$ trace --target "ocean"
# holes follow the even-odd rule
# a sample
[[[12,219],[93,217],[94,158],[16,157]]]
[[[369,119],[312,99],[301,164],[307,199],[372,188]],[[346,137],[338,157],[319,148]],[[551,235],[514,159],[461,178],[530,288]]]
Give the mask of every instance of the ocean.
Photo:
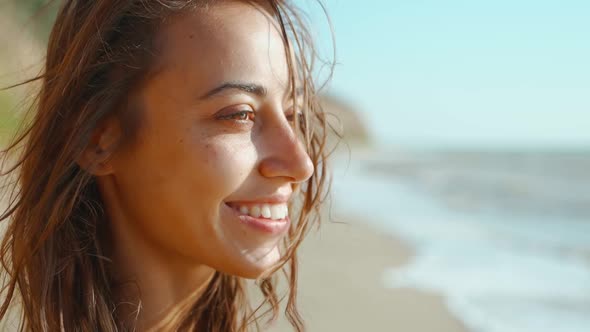
[[[459,151],[390,149],[379,151],[338,155],[334,163],[333,203],[336,210],[364,218],[373,228],[399,236],[414,248],[416,255],[407,265],[385,271],[381,277],[385,288],[415,288],[443,295],[450,311],[473,332],[590,332],[590,151]]]

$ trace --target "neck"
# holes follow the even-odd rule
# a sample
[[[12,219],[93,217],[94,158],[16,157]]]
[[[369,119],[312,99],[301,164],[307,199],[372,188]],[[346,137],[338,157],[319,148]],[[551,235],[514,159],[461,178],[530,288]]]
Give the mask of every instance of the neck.
[[[174,328],[188,313],[206,289],[215,274],[215,270],[208,266],[196,262],[185,257],[178,253],[167,251],[146,236],[139,230],[133,227],[138,224],[130,220],[122,207],[118,205],[116,197],[111,197],[103,191],[103,199],[110,202],[104,205],[109,219],[110,237],[112,245],[110,252],[113,262],[112,274],[115,286],[112,291],[117,304],[115,315],[121,324],[137,331],[175,330]]]
[[[117,307],[116,316],[124,326],[132,327],[131,330],[140,331],[175,331],[177,326],[189,312],[205,291],[215,272],[207,267],[199,267],[188,273],[182,278],[148,271],[144,273],[137,273],[133,278],[126,273],[127,277],[118,276],[117,280],[127,280],[118,284],[121,285],[114,290]],[[114,266],[122,266],[120,263]],[[153,268],[145,268],[149,270]]]

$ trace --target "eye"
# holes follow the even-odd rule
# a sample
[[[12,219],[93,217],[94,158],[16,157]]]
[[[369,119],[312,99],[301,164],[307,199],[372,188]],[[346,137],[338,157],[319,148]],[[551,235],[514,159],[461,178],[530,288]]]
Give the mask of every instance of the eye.
[[[240,120],[244,121],[249,120],[253,120],[254,116],[254,112],[250,111],[239,111],[229,116],[229,118],[236,120]]]
[[[285,115],[288,121],[289,121],[294,127],[297,120],[298,122],[299,127],[301,130],[305,130],[305,118],[303,112],[299,111],[291,111],[285,114]]]
[[[229,110],[223,114],[219,115],[217,119],[226,120],[232,120],[240,122],[250,121],[254,121],[255,117],[255,113],[253,110],[249,109],[244,109],[240,110]]]

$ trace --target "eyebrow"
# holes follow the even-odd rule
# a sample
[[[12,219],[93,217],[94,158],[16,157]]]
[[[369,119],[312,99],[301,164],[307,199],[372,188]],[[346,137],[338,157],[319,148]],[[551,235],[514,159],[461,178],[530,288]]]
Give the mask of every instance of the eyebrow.
[[[206,93],[199,98],[204,99],[210,98],[216,95],[218,95],[228,90],[240,90],[250,94],[253,94],[258,96],[263,97],[267,95],[267,89],[259,84],[244,82],[225,82],[219,86],[214,88]]]

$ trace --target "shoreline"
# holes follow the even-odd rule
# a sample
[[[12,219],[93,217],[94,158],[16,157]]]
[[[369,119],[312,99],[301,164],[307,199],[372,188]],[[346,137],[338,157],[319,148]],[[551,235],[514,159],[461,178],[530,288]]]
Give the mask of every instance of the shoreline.
[[[361,219],[346,217],[346,223],[324,221],[318,231],[312,230],[302,244],[299,253],[300,264],[299,283],[299,307],[308,331],[358,331],[467,332],[468,330],[448,309],[442,296],[411,288],[395,289],[386,288],[382,280],[383,272],[387,269],[401,266],[410,261],[414,255],[414,250],[399,238],[379,231],[361,222],[353,222]],[[267,331],[280,332],[292,331],[286,319],[282,317]]]

